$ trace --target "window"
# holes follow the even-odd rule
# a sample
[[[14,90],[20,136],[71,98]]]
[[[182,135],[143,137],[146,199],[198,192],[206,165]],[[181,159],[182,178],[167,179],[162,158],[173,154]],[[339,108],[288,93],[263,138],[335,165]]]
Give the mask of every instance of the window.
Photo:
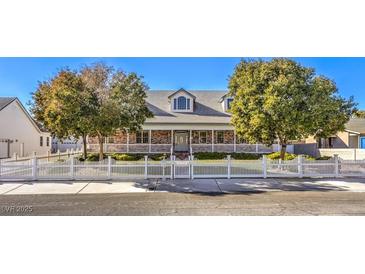
[[[46,137],[46,146],[49,147],[49,137]]]
[[[230,110],[231,109],[231,105],[233,101],[233,98],[228,98],[227,101],[227,110]]]
[[[206,144],[207,142],[207,132],[205,131],[199,131],[199,143],[202,144]]]
[[[179,97],[178,97],[177,101],[178,105],[178,109],[181,110],[187,109],[186,108],[186,103],[187,105],[186,98],[182,96],[181,96]]]
[[[222,131],[217,131],[217,143],[220,144],[224,143],[224,132]]]
[[[187,98],[183,96],[181,96],[179,97],[174,99],[173,104],[173,109],[176,110],[190,110],[190,98]]]
[[[142,132],[137,132],[136,135],[136,143],[149,143],[149,132],[147,131],[140,131]]]
[[[108,143],[113,144],[114,142],[114,137],[108,137]]]
[[[40,136],[40,146],[43,146],[43,136]]]

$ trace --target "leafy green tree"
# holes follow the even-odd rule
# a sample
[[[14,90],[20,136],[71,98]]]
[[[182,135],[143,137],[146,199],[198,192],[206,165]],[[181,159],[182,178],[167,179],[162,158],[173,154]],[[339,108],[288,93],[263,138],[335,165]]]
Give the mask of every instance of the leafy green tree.
[[[140,129],[147,117],[152,117],[152,113],[148,109],[145,101],[148,88],[141,78],[134,73],[127,74],[120,70],[116,71],[112,68],[102,63],[97,63],[90,66],[85,66],[81,71],[81,77],[87,88],[97,100],[95,107],[97,108],[96,115],[91,116],[92,122],[92,131],[89,135],[98,137],[99,147],[99,159],[103,160],[103,144],[106,137],[115,134],[118,129],[124,130],[135,131]]]
[[[359,110],[355,112],[354,115],[355,118],[365,118],[365,111],[363,110]]]
[[[85,158],[87,157],[86,142],[86,138],[91,129],[91,124],[90,117],[94,116],[96,112],[95,106],[96,98],[87,89],[78,73],[67,69],[63,69],[51,80],[39,83],[37,89],[32,95],[32,100],[30,108],[35,120],[41,124],[55,136],[60,139],[67,138],[72,136],[78,139],[81,135],[83,142],[83,153]]]
[[[355,104],[352,98],[347,100],[339,96],[337,88],[334,82],[324,76],[316,76],[313,68],[307,68],[292,60],[285,58],[275,58],[270,61],[256,60],[242,60],[236,67],[234,72],[229,81],[229,92],[234,98],[231,108],[232,116],[231,121],[235,128],[238,135],[252,143],[260,142],[271,146],[277,140],[281,146],[280,158],[284,159],[287,144],[293,140],[300,140],[312,136],[319,138],[324,138],[344,129],[345,124],[355,110]]]

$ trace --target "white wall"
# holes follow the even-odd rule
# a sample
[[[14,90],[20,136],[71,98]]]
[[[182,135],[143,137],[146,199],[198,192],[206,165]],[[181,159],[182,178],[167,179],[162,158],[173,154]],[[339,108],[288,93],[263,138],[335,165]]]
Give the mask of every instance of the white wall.
[[[20,156],[30,156],[34,151],[38,155],[45,155],[47,151],[51,149],[51,139],[49,134],[38,131],[37,129],[20,105],[16,99],[13,102],[0,111],[0,139],[9,139],[12,141],[10,145],[10,157],[16,152]],[[43,146],[40,146],[40,136],[43,136]],[[46,138],[49,137],[49,146],[46,145]]]
[[[73,149],[74,150],[83,148],[83,145],[82,138],[78,139],[76,139],[72,137],[66,139],[60,140],[57,138],[53,138],[52,143],[52,152],[57,152],[59,149],[61,153],[62,152],[66,152],[68,148],[69,150]]]

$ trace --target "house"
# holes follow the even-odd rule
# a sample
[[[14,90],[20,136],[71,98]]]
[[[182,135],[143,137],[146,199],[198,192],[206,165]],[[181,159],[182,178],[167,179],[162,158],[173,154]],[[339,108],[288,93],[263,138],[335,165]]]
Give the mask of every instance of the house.
[[[12,157],[16,152],[18,156],[31,156],[34,152],[38,155],[46,154],[51,148],[51,139],[50,134],[41,130],[21,103],[17,97],[0,97],[0,158],[5,158]]]
[[[345,131],[339,132],[332,136],[328,138],[321,138],[320,140],[316,140],[312,137],[306,139],[304,143],[317,143],[317,148],[356,148],[365,149],[365,118],[352,118],[345,124]]]
[[[169,91],[165,90],[161,91],[147,91],[147,104],[148,107],[155,116],[146,120],[143,126],[143,130],[136,133],[119,131],[116,135],[106,138],[103,151],[110,152],[151,153],[176,153],[183,152],[187,153],[202,152],[236,152],[259,153],[268,153],[273,151],[273,148],[260,144],[247,144],[244,140],[240,140],[236,135],[233,127],[230,123],[231,114],[229,113],[230,105],[233,99],[227,95],[227,91],[197,91],[181,89],[175,91]],[[99,147],[97,138],[93,137],[88,137],[88,149],[92,151],[97,151]]]

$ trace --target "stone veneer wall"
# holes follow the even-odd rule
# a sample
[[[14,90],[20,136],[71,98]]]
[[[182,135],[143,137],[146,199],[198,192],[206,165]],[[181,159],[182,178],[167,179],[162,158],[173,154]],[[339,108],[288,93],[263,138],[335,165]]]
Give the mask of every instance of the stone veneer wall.
[[[151,143],[154,144],[171,144],[171,131],[167,130],[152,130]]]

